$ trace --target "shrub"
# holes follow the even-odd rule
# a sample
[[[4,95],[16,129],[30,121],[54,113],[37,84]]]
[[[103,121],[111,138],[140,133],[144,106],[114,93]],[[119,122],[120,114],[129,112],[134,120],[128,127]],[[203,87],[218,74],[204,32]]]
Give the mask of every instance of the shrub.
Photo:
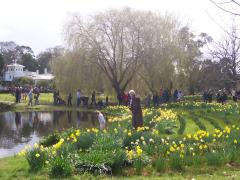
[[[109,134],[100,134],[100,135],[96,137],[95,141],[89,151],[78,154],[75,156],[76,161],[75,166],[78,171],[83,172],[88,172],[96,174],[110,174],[113,172],[118,172],[115,170],[121,169],[126,159],[125,152],[121,147],[121,141],[114,137]]]
[[[36,172],[37,171],[38,171],[44,167],[47,157],[47,155],[45,151],[40,148],[36,147],[38,148],[35,148],[31,150],[26,153],[26,158],[30,167],[30,171]]]
[[[80,135],[77,139],[77,142],[75,143],[77,147],[77,149],[85,150],[90,148],[92,145],[96,136],[95,133],[91,132],[92,133],[88,132],[90,133],[85,133]]]
[[[136,174],[139,175],[141,174],[144,164],[144,163],[141,158],[138,158],[134,160],[133,164],[136,171]]]
[[[170,166],[172,170],[176,170],[179,171],[183,170],[183,159],[178,155],[180,154],[172,154],[170,157]]]
[[[48,147],[53,145],[57,143],[60,139],[60,137],[58,133],[55,133],[51,134],[43,139],[44,140],[41,140],[39,144],[45,146],[43,147]]]
[[[61,156],[56,156],[56,157],[52,159],[51,164],[51,170],[50,175],[53,177],[66,177],[71,176],[72,172],[72,167],[68,160],[66,159]]]
[[[28,77],[22,77],[18,78],[15,78],[12,83],[15,85],[26,86],[30,86],[34,85],[34,80],[32,78]]]
[[[233,162],[237,160],[238,158],[239,160],[239,153],[240,155],[238,148],[234,147],[236,148],[232,147],[231,148],[227,148],[226,152],[228,160],[231,162]]]
[[[188,156],[184,158],[184,164],[188,166],[200,167],[204,162],[205,164],[205,158],[202,156],[199,155],[195,156]]]
[[[208,165],[213,166],[220,166],[224,164],[225,160],[224,155],[222,153],[218,153],[219,152],[215,153],[206,153],[205,155],[207,162]]]
[[[153,167],[157,170],[155,171],[160,172],[164,171],[166,165],[165,164],[165,159],[163,157],[159,157],[157,160],[153,161]]]
[[[75,155],[76,159],[75,164],[74,164],[77,171],[81,172],[81,173],[85,172],[89,172],[95,174],[111,174],[112,170],[113,169],[109,166],[112,164],[113,164],[113,157],[108,154],[103,152],[95,151],[91,151],[87,153],[82,153],[78,155]]]

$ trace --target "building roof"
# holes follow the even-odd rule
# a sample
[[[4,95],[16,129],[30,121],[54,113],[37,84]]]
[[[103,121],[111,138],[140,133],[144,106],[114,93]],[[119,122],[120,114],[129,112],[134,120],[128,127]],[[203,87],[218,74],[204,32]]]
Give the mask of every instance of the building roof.
[[[55,77],[51,74],[38,74],[37,73],[33,74],[29,75],[31,74],[27,75],[32,78],[34,80],[50,80],[54,78]]]
[[[12,64],[7,65],[7,67],[26,67],[20,64],[14,63],[10,63]]]

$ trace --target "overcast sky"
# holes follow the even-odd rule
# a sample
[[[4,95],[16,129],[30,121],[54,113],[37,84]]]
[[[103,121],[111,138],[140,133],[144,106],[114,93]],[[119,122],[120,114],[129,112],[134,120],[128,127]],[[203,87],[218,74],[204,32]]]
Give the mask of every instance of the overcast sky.
[[[131,7],[135,9],[147,10],[173,13],[178,16],[185,22],[189,24],[191,28],[195,33],[206,32],[214,38],[217,39],[221,36],[222,32],[221,28],[208,17],[210,16],[221,25],[228,23],[229,18],[226,18],[227,14],[219,10],[208,0],[0,0],[0,41],[15,41],[17,44],[29,46],[33,49],[36,54],[50,47],[53,47],[57,45],[64,45],[63,36],[62,34],[63,26],[70,14],[78,12],[83,15],[86,15],[112,8]]]

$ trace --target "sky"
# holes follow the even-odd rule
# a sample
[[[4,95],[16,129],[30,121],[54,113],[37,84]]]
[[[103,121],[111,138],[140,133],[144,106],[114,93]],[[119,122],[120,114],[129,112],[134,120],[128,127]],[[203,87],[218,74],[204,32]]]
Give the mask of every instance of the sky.
[[[163,13],[167,12],[172,13],[178,17],[185,23],[187,23],[195,33],[206,32],[215,39],[219,39],[223,33],[221,29],[214,21],[223,26],[230,20],[228,14],[223,12],[217,8],[208,0],[0,0],[0,41],[13,41],[20,45],[30,46],[36,54],[43,52],[46,48],[50,48],[58,45],[65,46],[63,32],[64,25],[71,14],[78,13],[85,16],[113,8],[117,8],[130,7],[134,9],[156,11]]]

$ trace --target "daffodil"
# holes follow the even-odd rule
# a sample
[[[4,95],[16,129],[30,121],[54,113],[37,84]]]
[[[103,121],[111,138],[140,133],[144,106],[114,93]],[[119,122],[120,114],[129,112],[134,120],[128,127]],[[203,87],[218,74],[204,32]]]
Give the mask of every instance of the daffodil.
[[[35,153],[35,157],[38,157],[36,158],[40,157],[40,155],[38,152],[36,155]]]

